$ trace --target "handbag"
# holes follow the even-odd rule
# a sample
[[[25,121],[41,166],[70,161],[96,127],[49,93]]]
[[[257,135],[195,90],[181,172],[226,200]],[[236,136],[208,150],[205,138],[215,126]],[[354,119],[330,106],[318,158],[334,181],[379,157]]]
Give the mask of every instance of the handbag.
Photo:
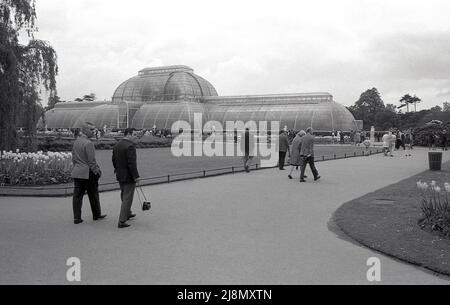
[[[142,210],[145,211],[149,211],[151,208],[151,203],[147,198],[141,186],[139,186],[136,188],[136,192],[138,196],[138,199],[142,207]],[[142,194],[142,198],[141,196]]]

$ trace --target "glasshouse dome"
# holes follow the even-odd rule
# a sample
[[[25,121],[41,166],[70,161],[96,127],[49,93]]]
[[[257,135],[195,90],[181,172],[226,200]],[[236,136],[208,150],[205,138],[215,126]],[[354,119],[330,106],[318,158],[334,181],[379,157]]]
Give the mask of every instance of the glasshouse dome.
[[[138,101],[143,102],[179,100],[185,98],[193,98],[207,96],[217,96],[217,92],[213,86],[207,81],[199,76],[193,73],[193,69],[186,66],[169,66],[171,67],[148,68],[141,70],[138,75],[122,83],[115,91],[113,97],[113,102],[128,101]]]
[[[225,126],[227,121],[279,121],[281,128],[287,128],[291,130],[299,130],[311,127],[317,131],[329,132],[335,130],[348,131],[358,129],[360,125],[346,107],[334,101],[332,95],[328,93],[313,93],[241,96],[218,96],[217,92],[213,86],[206,80],[194,73],[193,69],[186,66],[168,66],[141,70],[138,75],[122,83],[115,91],[111,102],[81,102],[59,103],[51,110],[46,113],[45,122],[47,128],[77,128],[82,121],[88,121],[93,123],[99,128],[106,127],[116,129],[123,129],[129,127],[133,127],[137,129],[170,129],[177,132],[180,126],[176,123],[180,121],[188,122],[194,128],[194,114],[202,114],[203,121],[200,127],[208,121],[216,121]]]

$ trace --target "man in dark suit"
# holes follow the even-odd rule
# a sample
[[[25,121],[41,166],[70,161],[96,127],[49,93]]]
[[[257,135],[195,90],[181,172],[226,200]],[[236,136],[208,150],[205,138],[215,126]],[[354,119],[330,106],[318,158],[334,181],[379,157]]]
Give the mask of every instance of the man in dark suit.
[[[300,154],[304,161],[301,166],[301,171],[300,182],[305,182],[305,170],[308,163],[311,169],[314,177],[315,182],[321,178],[315,166],[314,159],[314,141],[315,137],[314,137],[312,128],[308,128],[306,131],[306,135],[302,137],[301,142],[301,149]]]
[[[137,215],[131,213],[131,208],[133,201],[136,185],[139,181],[139,174],[137,168],[137,157],[136,148],[134,142],[137,139],[133,136],[134,128],[129,128],[125,130],[124,137],[121,141],[114,146],[113,151],[112,160],[117,180],[119,183],[121,191],[121,200],[122,202],[118,228],[125,228],[131,226],[126,223],[129,219],[133,218]]]
[[[280,170],[284,170],[285,161],[286,155],[289,150],[289,143],[288,138],[285,131],[283,130],[284,131],[280,131],[279,140],[279,168]]]

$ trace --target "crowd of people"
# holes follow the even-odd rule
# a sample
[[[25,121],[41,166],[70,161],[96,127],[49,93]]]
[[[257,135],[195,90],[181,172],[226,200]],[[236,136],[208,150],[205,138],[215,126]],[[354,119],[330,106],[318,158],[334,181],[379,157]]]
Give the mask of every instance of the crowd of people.
[[[73,205],[74,223],[79,224],[83,222],[81,215],[81,208],[83,198],[86,192],[89,198],[94,221],[101,220],[107,217],[101,211],[98,189],[98,182],[102,174],[101,170],[96,161],[94,144],[91,140],[99,131],[93,124],[85,123],[81,129],[77,129],[76,140],[73,147],[72,155],[74,166],[72,172],[74,183]],[[139,181],[139,175],[137,167],[136,144],[138,137],[143,135],[166,136],[170,135],[169,131],[156,129],[139,131],[129,128],[124,131],[123,137],[113,148],[112,161],[117,180],[120,186],[121,192],[120,198],[122,203],[118,227],[123,228],[129,227],[128,221],[136,216],[131,210],[134,194]],[[314,143],[316,139],[312,127],[295,133],[293,131],[281,130],[279,136],[279,170],[285,170],[286,157],[291,168],[288,178],[293,179],[293,173],[295,169],[300,171],[299,181],[305,184],[307,177],[304,172],[309,164],[315,182],[321,178],[315,165],[314,150]],[[396,150],[404,150],[406,158],[410,156],[413,149],[414,136],[411,130],[402,131],[393,129],[384,133],[381,139],[376,134],[375,139],[382,141],[384,155],[393,157]],[[244,153],[243,161],[245,170],[250,173],[250,164],[254,158],[252,135],[247,127],[241,141],[241,148]],[[432,132],[428,135],[428,144],[430,149],[434,149],[441,144],[443,150],[447,150],[447,133],[445,129],[440,135]],[[352,131],[348,133],[351,145],[358,145],[370,141],[368,132]],[[332,134],[333,138],[337,137],[342,144],[345,139],[345,133],[339,131]]]
[[[398,130],[391,130],[383,135],[382,139],[383,145],[383,152],[385,156],[389,156],[394,157],[393,151],[403,149],[406,157],[410,157],[413,149],[414,144],[414,140],[413,133],[409,130],[405,132]]]

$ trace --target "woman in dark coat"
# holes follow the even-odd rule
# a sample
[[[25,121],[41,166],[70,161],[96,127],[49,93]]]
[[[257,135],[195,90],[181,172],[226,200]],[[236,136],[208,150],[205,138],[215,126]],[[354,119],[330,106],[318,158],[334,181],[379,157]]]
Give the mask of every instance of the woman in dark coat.
[[[303,160],[302,159],[300,155],[301,145],[301,139],[305,134],[306,136],[306,132],[302,130],[298,133],[297,134],[292,143],[291,151],[290,156],[290,165],[292,166],[290,174],[288,175],[289,179],[293,179],[292,174],[294,170],[294,168],[297,168],[302,165]]]

